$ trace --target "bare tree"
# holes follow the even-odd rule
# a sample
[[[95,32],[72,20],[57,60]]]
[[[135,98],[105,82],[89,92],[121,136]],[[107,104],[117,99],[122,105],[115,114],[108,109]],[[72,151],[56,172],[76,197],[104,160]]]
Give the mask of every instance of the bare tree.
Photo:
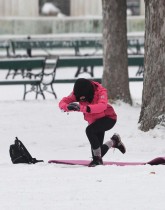
[[[165,122],[165,1],[163,0],[155,1],[157,0],[145,0],[145,54],[144,69],[145,67],[144,76],[143,93],[142,100],[142,104],[140,116],[139,120],[140,124],[140,129],[144,131],[148,131],[149,129],[153,129],[156,125]]]
[[[127,31],[126,10],[127,6],[126,5],[126,0],[102,0],[103,12],[103,33],[104,55],[104,61],[103,84],[108,90],[108,96],[113,100],[121,100],[127,103],[132,104],[129,88],[128,71],[128,66],[127,43]]]

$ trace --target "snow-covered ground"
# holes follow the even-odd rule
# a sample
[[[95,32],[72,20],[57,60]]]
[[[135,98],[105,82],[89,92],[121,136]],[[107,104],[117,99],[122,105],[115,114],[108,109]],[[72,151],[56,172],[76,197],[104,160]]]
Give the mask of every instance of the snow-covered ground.
[[[48,164],[48,160],[53,159],[83,159],[90,160],[91,156],[89,143],[85,134],[85,129],[87,125],[81,113],[73,113],[67,114],[60,111],[58,107],[58,103],[61,98],[66,95],[72,90],[73,84],[55,84],[54,87],[59,99],[55,101],[50,95],[46,101],[41,99],[36,101],[31,98],[26,101],[22,101],[23,91],[23,86],[8,86],[0,87],[0,155],[0,210],[101,210],[165,210],[165,202],[164,198],[165,192],[165,166],[152,166],[148,165],[142,166],[127,166],[123,167],[115,166],[98,166],[94,168],[90,168],[81,166],[75,166]],[[113,105],[118,115],[118,122],[114,128],[106,133],[105,142],[112,136],[114,132],[118,132],[121,136],[128,152],[124,155],[117,150],[109,150],[104,159],[114,161],[148,161],[159,156],[165,156],[165,128],[157,126],[155,129],[145,133],[138,129],[138,120],[140,112],[141,97],[142,91],[142,83],[130,83],[131,94],[135,105],[131,106],[119,102]],[[9,146],[13,143],[16,136],[23,142],[32,155],[38,159],[42,159],[46,162],[33,165],[20,164],[18,165],[12,165],[9,154]]]

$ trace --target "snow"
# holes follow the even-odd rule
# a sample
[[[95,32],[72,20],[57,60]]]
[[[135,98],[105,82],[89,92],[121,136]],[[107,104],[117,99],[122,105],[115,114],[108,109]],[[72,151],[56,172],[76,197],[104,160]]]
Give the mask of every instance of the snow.
[[[22,101],[23,91],[23,86],[0,86],[0,137],[1,141],[0,154],[0,210],[47,210],[101,210],[165,210],[165,204],[164,196],[165,192],[165,173],[164,166],[149,166],[151,165],[122,167],[116,166],[98,166],[94,168],[90,168],[81,166],[75,166],[48,164],[48,160],[53,159],[83,159],[90,160],[91,156],[89,143],[85,134],[85,129],[87,125],[81,113],[71,113],[67,114],[60,111],[58,107],[59,100],[64,96],[69,94],[74,84],[55,84],[54,87],[59,99],[55,100],[49,95],[47,100],[34,100],[31,95],[26,101]],[[105,138],[106,142],[116,131],[120,134],[128,152],[124,155],[118,151],[113,149],[109,150],[104,159],[114,161],[148,161],[159,156],[165,156],[165,128],[158,126],[155,129],[145,133],[138,129],[138,120],[140,112],[141,99],[142,95],[142,82],[131,82],[130,87],[133,103],[132,107],[119,101],[113,105],[118,115],[118,121],[115,127],[106,133]],[[13,143],[16,136],[23,142],[32,155],[38,159],[43,159],[45,163],[40,163],[33,165],[28,165],[24,164],[12,165],[9,154],[9,146]],[[64,70],[57,72],[57,77],[63,77]]]
[[[86,39],[90,38],[97,39],[101,39],[102,37],[102,33],[70,33],[69,34],[65,33],[62,33],[58,34],[34,34],[30,35],[31,38],[46,39],[53,39],[51,38],[58,39],[68,39],[66,40],[75,39]],[[11,34],[7,34],[3,35],[3,33],[0,37],[0,41],[3,41],[7,39],[16,39],[27,38],[27,35],[15,34],[9,35]],[[144,38],[144,32],[128,32],[127,35],[128,39],[138,39],[143,40]]]
[[[48,2],[44,4],[41,10],[42,12],[42,14],[47,15],[52,15],[50,14],[54,15],[57,15],[60,11],[57,7],[53,6],[55,5],[49,2]]]

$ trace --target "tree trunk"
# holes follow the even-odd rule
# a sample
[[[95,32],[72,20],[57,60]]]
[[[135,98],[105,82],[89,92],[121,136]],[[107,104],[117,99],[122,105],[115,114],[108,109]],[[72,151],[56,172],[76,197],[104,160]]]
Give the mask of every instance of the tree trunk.
[[[165,1],[163,0],[155,1],[157,0],[145,0],[146,7],[145,16],[145,46],[144,75],[143,93],[142,100],[142,106],[139,120],[140,124],[140,129],[144,131],[148,131],[149,129],[153,129],[156,125],[165,122]]]
[[[127,43],[127,37],[126,14],[126,0],[102,0],[103,10],[103,33],[104,55],[104,61],[103,84],[108,90],[108,97],[114,100],[121,100],[127,103],[132,104],[129,88],[128,70],[128,66]]]

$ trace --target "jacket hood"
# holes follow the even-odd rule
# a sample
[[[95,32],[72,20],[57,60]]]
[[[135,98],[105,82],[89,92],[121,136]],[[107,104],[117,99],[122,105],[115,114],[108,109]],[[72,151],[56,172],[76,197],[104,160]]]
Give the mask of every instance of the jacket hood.
[[[91,81],[87,80],[89,79],[79,78],[81,79],[77,79],[74,85],[74,87],[73,91],[77,101],[80,101],[80,97],[84,96],[87,102],[88,101],[90,103],[92,102],[94,95],[94,86]]]

